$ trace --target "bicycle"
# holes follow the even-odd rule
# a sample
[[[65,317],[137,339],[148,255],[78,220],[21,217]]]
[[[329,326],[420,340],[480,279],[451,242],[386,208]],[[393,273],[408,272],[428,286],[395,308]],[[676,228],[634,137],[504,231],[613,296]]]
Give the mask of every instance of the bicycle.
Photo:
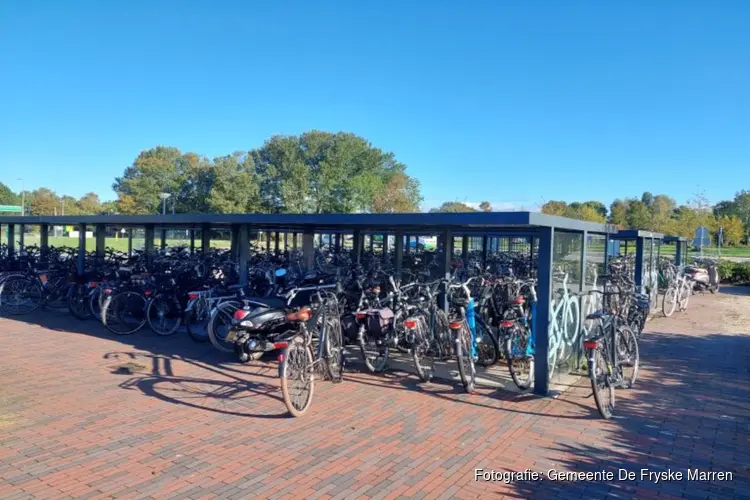
[[[628,325],[620,322],[619,314],[610,310],[609,305],[605,299],[605,308],[590,315],[586,319],[596,321],[592,336],[584,341],[584,347],[588,361],[588,369],[594,397],[598,411],[605,420],[612,417],[615,407],[615,391],[616,387],[628,389],[632,387],[637,378],[639,366],[639,353],[636,335]],[[600,293],[607,299],[622,293],[620,291],[611,292],[592,290],[592,293]],[[626,374],[626,368],[631,371]]]

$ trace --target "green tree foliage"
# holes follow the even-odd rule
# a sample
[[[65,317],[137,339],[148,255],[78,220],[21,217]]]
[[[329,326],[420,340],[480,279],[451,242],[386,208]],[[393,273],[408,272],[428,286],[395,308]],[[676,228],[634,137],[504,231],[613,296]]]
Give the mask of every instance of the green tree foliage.
[[[484,212],[490,212],[492,211],[492,207],[490,203],[488,201],[484,201],[479,204],[479,209]]]
[[[184,154],[175,148],[158,147],[141,153],[113,186],[118,195],[118,208],[121,213],[153,213],[159,211],[159,192],[172,193],[178,212],[200,212],[239,213],[248,212],[297,213],[408,212],[418,211],[421,200],[418,181],[408,176],[404,165],[396,160],[394,155],[374,147],[364,139],[353,134],[313,131],[297,136],[274,136],[257,149],[246,152],[237,152],[211,161],[191,153]]]
[[[444,212],[453,213],[457,213],[476,212],[477,210],[470,206],[462,202],[456,201],[452,201],[448,202],[444,202],[441,206],[434,208],[429,211],[432,213]]]
[[[564,216],[568,210],[568,204],[563,201],[553,201],[555,200],[544,203],[541,208],[541,212],[549,215],[553,215]]]
[[[6,184],[0,182],[0,205],[21,205],[21,196],[12,191]]]
[[[88,214],[96,215],[102,213],[102,204],[99,197],[96,193],[90,192],[85,195],[80,199],[78,200],[77,204],[78,211],[82,214]]]
[[[616,199],[611,203],[610,208],[609,222],[616,225],[621,226],[627,227],[628,221],[629,200],[625,199]]]

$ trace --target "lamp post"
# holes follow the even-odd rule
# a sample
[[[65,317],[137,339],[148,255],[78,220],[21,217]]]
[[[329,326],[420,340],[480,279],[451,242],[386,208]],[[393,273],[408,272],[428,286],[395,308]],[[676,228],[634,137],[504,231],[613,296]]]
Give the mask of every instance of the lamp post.
[[[24,216],[25,214],[25,187],[24,180],[21,178],[16,179],[22,182],[22,214],[20,215]]]
[[[162,214],[165,215],[166,213],[166,202],[169,197],[170,199],[171,193],[162,192],[160,194],[159,192],[159,197],[162,201],[163,206],[162,209]]]

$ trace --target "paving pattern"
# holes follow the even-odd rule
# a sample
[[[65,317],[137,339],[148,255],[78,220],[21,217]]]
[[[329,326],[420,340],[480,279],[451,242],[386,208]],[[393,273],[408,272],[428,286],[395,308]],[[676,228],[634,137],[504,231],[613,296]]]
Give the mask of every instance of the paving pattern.
[[[126,337],[114,337],[97,324],[54,313],[37,314],[24,320],[0,319],[0,499],[33,498],[454,498],[603,498],[750,498],[750,290],[729,287],[722,295],[694,297],[688,313],[651,322],[641,344],[642,369],[636,388],[618,393],[617,419],[601,421],[585,379],[555,400],[485,388],[470,396],[448,381],[421,385],[413,375],[396,373],[379,376],[348,372],[342,384],[318,383],[311,413],[299,420],[286,417],[273,360],[243,366],[182,335],[163,339],[145,331]],[[641,477],[641,469],[687,473],[688,468],[732,472],[732,481],[652,481]],[[560,471],[633,471],[636,480],[586,481],[553,481],[545,475],[550,468]],[[544,473],[541,480],[475,481],[476,468],[501,473],[529,470]]]

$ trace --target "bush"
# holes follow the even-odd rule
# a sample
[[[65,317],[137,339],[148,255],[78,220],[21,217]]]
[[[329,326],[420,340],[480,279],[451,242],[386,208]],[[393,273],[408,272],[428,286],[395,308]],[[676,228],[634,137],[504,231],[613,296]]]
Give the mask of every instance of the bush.
[[[721,281],[728,281],[734,283],[745,283],[750,282],[750,262],[736,262],[725,260],[720,260],[718,264],[718,270]]]

